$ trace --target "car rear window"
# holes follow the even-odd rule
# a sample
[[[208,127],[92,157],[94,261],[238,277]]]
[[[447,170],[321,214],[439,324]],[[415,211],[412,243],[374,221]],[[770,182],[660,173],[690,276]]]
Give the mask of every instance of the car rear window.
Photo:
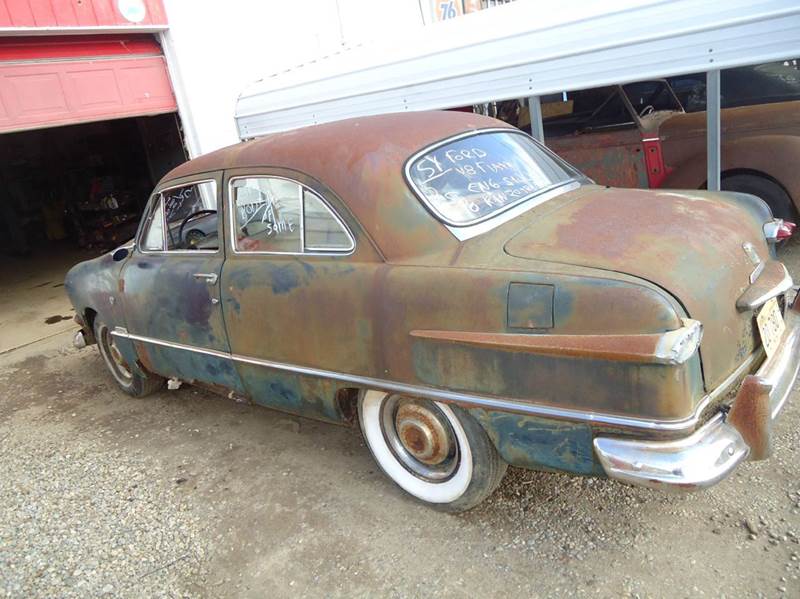
[[[475,133],[442,142],[426,149],[414,156],[407,164],[406,173],[413,188],[433,213],[444,222],[454,226],[466,226],[488,219],[509,208],[553,188],[571,181],[580,175],[576,170],[520,132],[494,130]]]

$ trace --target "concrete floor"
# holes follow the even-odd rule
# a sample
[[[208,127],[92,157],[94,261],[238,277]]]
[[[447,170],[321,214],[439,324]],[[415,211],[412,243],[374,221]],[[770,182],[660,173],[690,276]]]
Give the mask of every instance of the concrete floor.
[[[0,255],[0,354],[36,343],[64,332],[74,330],[75,326],[72,320],[74,313],[63,288],[64,277],[69,268],[78,262],[96,256],[97,252],[80,250],[68,245],[54,244],[43,249],[31,256],[22,258]]]

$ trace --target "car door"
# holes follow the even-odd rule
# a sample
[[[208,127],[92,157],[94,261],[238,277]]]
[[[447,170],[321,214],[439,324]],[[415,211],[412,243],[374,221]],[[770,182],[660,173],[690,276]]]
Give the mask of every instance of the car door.
[[[555,95],[543,98],[542,106],[545,141],[548,147],[600,184],[622,187],[648,188],[648,175],[642,143],[642,136],[636,120],[617,85]]]
[[[241,391],[241,382],[229,356],[230,352],[219,296],[221,271],[224,260],[223,212],[217,208],[221,205],[222,171],[217,171],[170,182],[157,188],[151,200],[133,252],[122,273],[124,307],[129,336],[136,342],[138,356],[146,368],[161,375],[188,381],[199,381]]]
[[[385,263],[342,202],[329,189],[303,174],[275,169],[226,171],[226,192],[229,254],[223,268],[221,289],[224,314],[233,356],[248,394],[254,401],[281,410],[335,421],[341,417],[335,402],[336,385],[326,373],[352,373],[375,376],[380,368],[376,340],[374,309],[379,303],[380,276]]]

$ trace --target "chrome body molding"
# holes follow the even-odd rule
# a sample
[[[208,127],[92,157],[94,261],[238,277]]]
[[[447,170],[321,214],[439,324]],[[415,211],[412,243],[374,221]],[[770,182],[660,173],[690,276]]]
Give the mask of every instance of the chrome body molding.
[[[619,335],[539,334],[533,335],[525,333],[489,333],[470,331],[440,330],[410,330],[409,335],[414,338],[481,347],[497,350],[555,356],[595,359],[646,364],[651,363],[677,365],[684,363],[695,354],[701,341],[703,328],[701,322],[691,319],[682,319],[682,327],[664,333]]]
[[[177,343],[134,334],[121,327],[116,327],[111,334],[138,342],[187,351],[248,364],[256,365],[280,371],[333,380],[364,388],[411,395],[448,403],[537,417],[571,421],[606,427],[625,429],[638,432],[651,432],[675,435],[691,432],[697,425],[707,407],[726,394],[741,378],[752,370],[756,361],[764,355],[760,350],[751,355],[716,389],[701,400],[692,414],[685,418],[656,420],[624,416],[608,413],[569,409],[548,405],[525,402],[518,400],[484,396],[363,376],[283,363]]]
[[[683,490],[701,489],[715,484],[731,474],[738,464],[747,458],[763,459],[769,456],[771,445],[772,425],[785,404],[800,369],[800,315],[793,306],[786,312],[787,327],[778,350],[764,362],[756,372],[745,377],[728,414],[721,412],[687,437],[664,441],[643,440],[601,436],[596,437],[593,443],[596,454],[607,476],[632,484],[650,487]]]
[[[675,365],[684,363],[696,352],[702,339],[703,325],[697,320],[685,318],[682,322],[683,326],[678,329],[663,333],[657,345],[654,354],[655,361],[662,363]]]

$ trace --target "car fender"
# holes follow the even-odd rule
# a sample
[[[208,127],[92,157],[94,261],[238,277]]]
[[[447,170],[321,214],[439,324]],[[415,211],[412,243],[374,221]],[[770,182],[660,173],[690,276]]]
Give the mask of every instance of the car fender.
[[[784,187],[796,205],[800,198],[800,173],[795,166],[800,157],[800,137],[788,135],[763,135],[740,137],[721,145],[722,173],[735,170],[760,172],[776,181]],[[705,153],[705,145],[703,151],[687,156],[679,165],[671,165],[667,161],[667,168],[672,167],[672,171],[665,179],[661,187],[679,189],[698,189],[704,187],[707,179]]]

